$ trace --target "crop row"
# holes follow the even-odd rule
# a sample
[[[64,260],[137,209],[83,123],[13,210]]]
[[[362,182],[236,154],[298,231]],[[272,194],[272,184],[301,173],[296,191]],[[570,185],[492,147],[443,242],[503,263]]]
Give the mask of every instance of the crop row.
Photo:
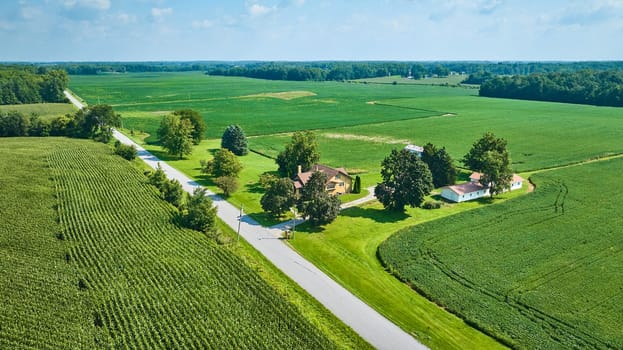
[[[236,256],[221,248],[199,233],[181,229],[172,224],[172,208],[162,201],[140,172],[90,144],[76,144],[73,148],[60,149],[50,154],[49,161],[57,190],[59,220],[69,249],[68,259],[78,272],[76,286],[92,303],[91,325],[96,328],[96,343],[101,347],[132,348],[327,348],[334,347],[326,338]]]
[[[57,239],[59,227],[55,219],[53,190],[45,155],[51,149],[70,146],[65,139],[48,139],[44,145],[39,139],[21,138],[12,138],[0,140],[0,218],[0,313],[0,349],[38,349],[93,348],[93,334],[90,327],[84,327],[88,322],[88,311],[79,292],[75,286],[75,270],[63,261],[65,244]]]
[[[623,160],[615,159],[535,175],[536,193],[493,206],[483,208],[407,229],[391,237],[379,247],[379,256],[393,273],[433,300],[459,315],[469,323],[512,346],[532,348],[622,348],[623,342],[620,326],[623,322],[623,310],[618,302],[623,297],[618,282],[623,261],[623,247],[620,243],[623,218],[616,215],[616,199],[605,192],[595,189],[616,187]],[[561,187],[566,195],[561,211]],[[600,174],[599,179],[589,174]]]

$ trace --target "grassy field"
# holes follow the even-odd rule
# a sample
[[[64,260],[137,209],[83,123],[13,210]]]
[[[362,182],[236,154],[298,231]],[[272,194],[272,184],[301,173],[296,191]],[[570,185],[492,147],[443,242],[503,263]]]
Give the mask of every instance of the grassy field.
[[[609,190],[620,188],[620,173],[623,168],[623,157],[610,160],[541,173],[533,176],[538,189],[532,194],[499,204],[463,213],[403,230],[390,238],[379,247],[379,254],[390,270],[441,305],[462,316],[472,324],[512,346],[545,349],[576,348],[623,348],[623,293],[621,286],[623,259],[623,217],[619,214],[620,196]]]
[[[564,165],[602,156],[623,152],[623,143],[619,141],[623,131],[623,111],[619,108],[587,106],[553,103],[485,98],[474,96],[442,96],[435,97],[381,100],[377,107],[389,110],[404,108],[415,108],[449,111],[449,115],[444,116],[331,129],[318,131],[321,157],[327,163],[348,168],[361,169],[377,173],[382,160],[392,148],[402,147],[409,142],[422,145],[428,142],[445,147],[455,160],[459,160],[467,153],[473,142],[486,131],[494,132],[498,136],[507,139],[514,169],[521,172]],[[250,139],[250,147],[274,157],[288,140],[286,135],[267,135]]]
[[[289,139],[291,130],[316,129],[323,163],[361,174],[364,188],[379,181],[380,162],[394,148],[401,148],[408,143],[422,144],[429,142],[446,147],[455,160],[461,159],[475,140],[488,130],[507,139],[516,171],[527,172],[571,164],[623,152],[620,136],[623,132],[622,109],[538,102],[482,98],[472,89],[412,84],[386,84],[278,82],[240,78],[208,77],[198,74],[180,74],[130,75],[72,78],[72,88],[92,103],[96,102],[96,91],[109,92],[100,102],[113,103],[126,119],[124,126],[151,132],[157,127],[160,115],[175,108],[194,108],[200,111],[208,123],[208,137],[218,138],[226,124],[239,123],[247,132],[251,148],[274,158]],[[333,223],[319,230],[308,230],[291,243],[296,249],[361,298],[432,348],[489,348],[502,346],[427,300],[387,273],[377,260],[376,251],[379,244],[398,230],[488,204],[487,199],[479,202],[448,205],[437,211],[410,210],[403,216],[391,216],[375,204],[347,210]],[[265,224],[275,223],[262,217],[259,202],[261,194],[256,182],[260,173],[277,169],[272,160],[254,154],[241,158],[246,167],[241,174],[242,190],[229,199],[233,203],[242,207]],[[187,160],[171,160],[172,165],[211,186],[210,180],[199,175],[198,161],[210,156],[210,150],[218,146],[219,140],[211,139],[201,144]],[[157,145],[147,144],[146,148],[167,159]],[[516,197],[516,193],[504,197]]]
[[[402,84],[425,85],[451,85],[455,86],[459,84],[468,77],[465,75],[453,75],[446,77],[442,77],[440,78],[436,77],[417,79],[409,79],[396,75],[394,76],[373,78],[369,78],[354,80],[356,82],[365,83],[388,84]]]
[[[42,104],[32,104],[10,105],[0,105],[0,113],[8,112],[13,111],[17,111],[22,113],[26,115],[36,114],[44,118],[49,118],[67,114],[71,114],[76,112],[76,108],[72,104],[52,103],[44,103]]]
[[[124,117],[124,128],[154,133],[162,115],[177,109],[190,108],[198,110],[208,123],[207,138],[220,137],[228,124],[240,124],[249,136],[313,129],[321,129],[375,123],[383,121],[404,120],[444,114],[438,110],[398,109],[388,111],[368,102],[383,99],[401,97],[413,97],[415,93],[419,95],[433,96],[440,93],[443,88],[419,87],[352,84],[329,82],[304,82],[270,81],[245,78],[213,77],[198,73],[170,73],[166,74],[128,74],[101,76],[71,76],[71,89],[91,104],[100,102],[110,104]],[[292,99],[287,99],[282,95],[274,95],[283,92],[297,92]],[[465,94],[457,88],[456,95]]]
[[[221,247],[198,232],[180,229],[172,224],[173,211],[145,181],[141,171],[120,158],[112,155],[107,146],[89,141],[48,138],[42,139],[2,139],[0,180],[12,191],[1,191],[3,220],[0,226],[0,248],[7,262],[0,271],[0,294],[4,302],[0,314],[0,347],[5,348],[220,348],[298,348],[368,347],[365,343],[308,296],[284,281],[284,276],[274,273],[274,268],[245,248]],[[275,291],[255,270],[268,270],[272,282],[279,286]],[[284,295],[297,292],[295,304],[290,303]],[[305,309],[308,319],[301,316],[301,309]],[[32,180],[32,171],[40,174]]]

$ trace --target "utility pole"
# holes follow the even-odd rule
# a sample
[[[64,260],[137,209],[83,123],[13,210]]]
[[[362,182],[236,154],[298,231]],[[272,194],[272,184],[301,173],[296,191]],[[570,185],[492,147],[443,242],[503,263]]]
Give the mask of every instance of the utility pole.
[[[237,238],[236,243],[238,244],[240,236],[241,221],[243,216],[243,208],[241,205],[240,212],[240,213],[238,217],[238,223]]]
[[[294,215],[293,222],[292,239],[294,239],[296,224],[297,214],[296,207],[292,207],[291,210],[291,211],[293,214]]]

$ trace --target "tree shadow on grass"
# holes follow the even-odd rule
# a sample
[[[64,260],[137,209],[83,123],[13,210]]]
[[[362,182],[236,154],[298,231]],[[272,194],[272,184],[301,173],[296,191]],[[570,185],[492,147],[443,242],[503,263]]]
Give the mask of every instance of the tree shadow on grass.
[[[245,184],[246,191],[250,193],[265,193],[266,191],[264,187],[257,182],[250,184]]]
[[[358,217],[370,219],[380,223],[392,223],[404,220],[410,217],[407,213],[398,211],[391,211],[382,209],[374,208],[370,208],[353,207],[342,210],[340,213],[341,216],[352,217]]]
[[[312,226],[307,222],[306,222],[302,224],[297,226],[296,229],[297,232],[312,234],[315,233],[320,233],[326,230],[324,226]]]
[[[149,150],[150,153],[155,156],[159,159],[163,161],[169,161],[176,160],[180,160],[179,156],[174,156],[169,154],[165,151],[161,150]]]
[[[194,176],[194,180],[198,183],[203,186],[216,186],[216,185],[213,180],[209,175],[205,174],[201,174],[201,175]]]

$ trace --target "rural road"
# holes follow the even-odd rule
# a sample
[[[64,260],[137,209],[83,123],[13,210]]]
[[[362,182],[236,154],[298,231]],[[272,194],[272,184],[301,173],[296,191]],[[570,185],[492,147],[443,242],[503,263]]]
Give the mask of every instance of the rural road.
[[[284,243],[279,237],[282,231],[278,228],[265,228],[248,216],[242,216],[240,224],[240,235],[277,267],[303,288],[346,324],[350,327],[373,346],[379,349],[427,349],[426,347],[344,288]],[[147,164],[154,169],[159,165],[170,179],[175,179],[180,182],[185,190],[191,193],[199,184],[182,173],[159,159],[118,131],[114,129],[114,137],[125,144],[133,145],[137,148],[139,157]],[[218,209],[218,216],[227,224],[236,231],[238,227],[239,209],[213,193],[208,191]],[[67,96],[79,109],[85,106],[67,92]]]

